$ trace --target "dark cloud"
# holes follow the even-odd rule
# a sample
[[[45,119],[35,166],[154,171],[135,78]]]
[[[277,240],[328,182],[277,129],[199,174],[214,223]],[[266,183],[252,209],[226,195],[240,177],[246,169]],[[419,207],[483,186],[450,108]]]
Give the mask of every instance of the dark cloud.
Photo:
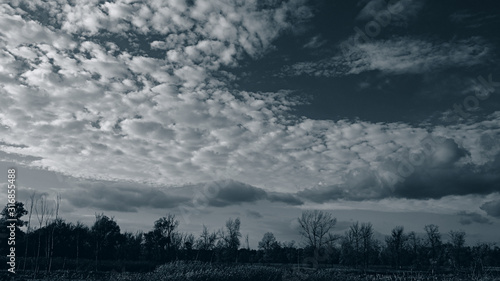
[[[336,200],[344,198],[348,195],[346,191],[347,189],[342,186],[328,186],[326,187],[318,187],[306,189],[296,193],[299,197],[318,203],[322,203],[327,202],[332,200]]]
[[[498,183],[500,180],[500,155],[497,155],[493,161],[477,166],[458,163],[464,158],[470,154],[451,140],[447,140],[444,144],[437,148],[435,152],[419,167],[409,176],[395,186],[394,194],[398,197],[418,199],[439,198],[450,195],[487,194],[500,191],[500,187]]]
[[[289,205],[302,205],[304,202],[296,196],[292,194],[281,193],[273,192],[269,192],[267,198],[269,201],[274,202],[281,202],[285,203]]]
[[[167,189],[161,189],[138,184],[110,182],[106,181],[92,182],[86,182],[74,184],[75,188],[64,192],[63,198],[67,199],[69,203],[75,207],[84,208],[96,208],[105,211],[137,212],[139,208],[175,208],[182,205],[191,206],[198,204],[206,204],[212,207],[223,207],[245,203],[253,203],[262,200],[268,200],[272,202],[282,202],[289,205],[300,205],[304,203],[294,195],[274,192],[268,193],[263,189],[239,182],[231,180],[225,180],[203,185],[182,186],[178,187],[171,187]],[[253,213],[254,218],[259,215]]]
[[[247,217],[254,218],[259,219],[257,218],[262,218],[263,216],[263,215],[256,211],[247,210]]]
[[[304,202],[292,194],[281,193],[277,192],[268,192],[261,188],[256,187],[243,183],[231,180],[223,181],[214,183],[217,187],[217,191],[213,197],[209,199],[209,206],[222,207],[244,203],[251,203],[266,199],[272,202],[281,202],[290,205],[300,205]]]
[[[3,141],[0,141],[0,146],[7,146],[21,148],[26,148],[29,146],[15,144],[7,143]]]
[[[460,169],[455,171],[451,170],[432,171],[416,174],[410,177],[404,182],[397,185],[395,194],[399,197],[418,199],[440,198],[449,195],[487,194],[500,190],[498,183],[500,179],[499,175],[487,173],[479,173],[466,169]]]
[[[500,200],[495,200],[497,201],[490,201],[483,204],[480,208],[486,212],[489,216],[494,216],[492,217],[500,218]]]
[[[117,183],[98,182],[96,183],[85,183],[79,184],[77,188],[67,192],[63,195],[73,206],[83,208],[96,208],[105,211],[137,212],[137,208],[145,207],[156,208],[173,208],[189,200],[189,198],[180,196],[170,195],[161,190],[149,187],[141,186],[132,186],[127,183],[123,184]]]
[[[492,224],[492,222],[487,218],[478,213],[474,212],[473,212],[462,211],[457,214],[460,216],[460,221],[459,219],[460,224],[465,225],[469,225],[473,223],[484,224]]]
[[[239,182],[228,180],[229,181],[220,182],[218,183],[219,189],[215,196],[209,200],[209,206],[222,207],[237,204],[255,202],[266,198],[267,194],[263,189]]]
[[[493,160],[480,165],[464,164],[469,161],[471,153],[460,146],[453,139],[446,139],[427,148],[427,154],[420,152],[422,164],[418,165],[409,165],[409,153],[397,160],[389,160],[383,165],[385,170],[393,175],[392,179],[384,178],[381,174],[368,169],[355,169],[347,172],[343,177],[338,185],[320,186],[305,189],[297,193],[298,197],[318,203],[322,203],[338,199],[360,201],[370,199],[378,199],[392,197],[414,199],[437,199],[450,195],[487,194],[500,191],[500,153]]]

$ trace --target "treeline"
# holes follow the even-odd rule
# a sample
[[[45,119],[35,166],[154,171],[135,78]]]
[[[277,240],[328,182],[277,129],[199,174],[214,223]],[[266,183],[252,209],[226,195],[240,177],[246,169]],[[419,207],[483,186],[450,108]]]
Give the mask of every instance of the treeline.
[[[25,207],[23,203],[17,202],[16,244],[17,270],[47,271],[65,269],[105,270],[105,264],[111,261],[123,269],[123,264],[140,263],[151,266],[171,261],[180,260],[233,263],[275,263],[308,266],[339,265],[361,268],[377,265],[382,265],[407,269],[424,269],[444,267],[458,269],[470,269],[480,271],[492,266],[500,266],[500,248],[495,244],[482,243],[471,246],[466,244],[466,234],[462,231],[451,231],[447,242],[443,241],[443,236],[436,225],[425,225],[425,235],[419,235],[414,232],[406,232],[402,226],[396,226],[383,242],[375,239],[372,224],[354,222],[343,235],[334,234],[336,220],[331,213],[320,211],[305,211],[298,219],[303,240],[299,245],[294,242],[278,242],[272,232],[266,232],[258,245],[258,249],[249,249],[247,236],[243,245],[239,218],[227,220],[224,228],[212,232],[204,225],[197,235],[178,231],[179,221],[171,213],[155,221],[151,231],[134,233],[122,232],[115,220],[103,214],[96,214],[95,221],[90,227],[81,223],[70,223],[59,217],[58,210],[59,197],[54,208],[50,208],[46,197],[41,197]],[[4,207],[0,221],[0,255],[6,257],[8,249],[8,210]],[[20,230],[25,225],[26,232]]]

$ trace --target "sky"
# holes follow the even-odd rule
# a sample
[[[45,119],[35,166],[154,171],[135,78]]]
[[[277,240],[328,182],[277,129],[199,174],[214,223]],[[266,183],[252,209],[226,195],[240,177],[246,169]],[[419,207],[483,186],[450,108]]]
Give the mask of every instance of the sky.
[[[336,231],[343,234],[353,222],[371,222],[379,238],[390,233],[391,228],[399,225],[421,234],[426,224],[438,224],[445,240],[450,230],[464,230],[471,246],[480,241],[500,243],[500,77],[499,50],[500,2],[492,0],[476,1],[375,0],[345,1],[270,0],[68,1],[18,0],[0,4],[0,171],[0,202],[7,202],[7,168],[17,168],[17,201],[26,202],[31,194],[44,195],[52,201],[61,194],[60,216],[69,221],[91,224],[98,212],[114,217],[123,231],[151,230],[154,221],[170,212],[178,217],[181,231],[201,233],[203,224],[213,231],[223,227],[226,219],[240,217],[242,236],[248,235],[251,248],[255,247],[265,232],[272,231],[280,241],[300,240],[296,218],[305,210],[321,209],[332,213],[338,220]]]

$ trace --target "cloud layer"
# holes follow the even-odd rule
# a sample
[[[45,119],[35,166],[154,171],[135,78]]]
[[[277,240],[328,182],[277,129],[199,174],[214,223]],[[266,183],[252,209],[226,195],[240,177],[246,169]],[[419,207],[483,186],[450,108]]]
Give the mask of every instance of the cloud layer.
[[[306,200],[320,203],[338,199],[361,200],[391,197],[416,198],[438,198],[449,195],[484,194],[498,191],[500,146],[492,140],[498,139],[500,132],[498,111],[479,123],[451,126],[412,125],[401,123],[379,123],[354,120],[315,120],[295,115],[293,109],[302,102],[288,91],[256,92],[236,90],[231,86],[237,79],[231,70],[237,68],[245,58],[257,59],[272,49],[274,40],[311,15],[303,1],[273,2],[267,6],[257,1],[186,1],[130,3],[123,1],[111,3],[91,2],[37,1],[1,6],[0,25],[4,27],[0,34],[0,151],[34,157],[30,164],[77,177],[100,180],[131,181],[170,188],[224,179],[234,180],[209,202],[212,207],[266,200],[300,206]],[[482,62],[488,53],[487,44],[472,44],[475,38],[448,43],[431,42],[409,36],[359,44],[349,48],[349,56],[339,56],[319,62],[298,64],[286,69],[284,73],[296,75],[340,76],[376,70],[388,73],[418,73],[458,66],[471,66]],[[111,186],[106,197],[101,199],[98,186],[90,185],[79,189],[86,196],[68,195],[69,200],[77,207],[89,205],[116,211],[134,211],[140,207],[173,206],[188,199],[184,197],[171,197],[151,188],[140,194],[133,187]],[[428,154],[422,141],[429,137],[436,141]],[[107,199],[117,195],[128,205],[117,205]],[[406,170],[408,161],[413,161],[413,169]],[[311,48],[322,42],[318,38]]]
[[[357,74],[370,71],[378,71],[388,74],[418,74],[452,68],[473,66],[486,62],[490,53],[491,47],[479,37],[474,37],[464,40],[458,40],[454,42],[436,42],[410,37],[397,37],[389,39],[372,40],[364,32],[363,35],[357,34],[351,37],[339,45],[340,52],[332,57],[315,61],[297,63],[284,67],[280,75],[285,76],[289,75],[296,76],[301,75],[335,77]]]

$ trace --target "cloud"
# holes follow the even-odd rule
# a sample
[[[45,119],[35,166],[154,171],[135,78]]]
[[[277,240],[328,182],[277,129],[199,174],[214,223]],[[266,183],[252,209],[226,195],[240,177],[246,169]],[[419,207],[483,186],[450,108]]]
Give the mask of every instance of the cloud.
[[[368,170],[358,169],[349,172],[340,179],[344,183],[340,184],[326,186],[320,185],[312,188],[308,188],[297,193],[297,197],[306,199],[316,203],[321,203],[338,200],[355,200],[378,199],[391,195],[388,191],[389,186],[383,186],[378,180],[375,174]]]
[[[500,200],[495,200],[497,201],[490,201],[483,204],[480,208],[485,211],[488,215],[493,217],[500,218]]]
[[[303,201],[291,194],[276,192],[269,192],[261,188],[256,187],[243,183],[232,180],[225,180],[211,183],[206,183],[214,189],[208,192],[207,197],[208,201],[208,205],[216,207],[223,207],[231,205],[238,205],[244,203],[254,203],[258,201],[265,200],[272,202],[280,202],[294,206],[303,204]],[[194,188],[200,190],[200,187]]]
[[[253,218],[254,218],[258,219],[263,217],[263,215],[256,211],[248,210],[247,209],[247,213],[246,213],[248,217]]]
[[[189,47],[195,52],[199,51],[206,52],[207,58],[213,56],[211,59],[240,54],[244,52],[252,56],[258,55],[264,50],[270,46],[272,41],[278,34],[291,27],[292,23],[311,17],[311,13],[302,0],[295,0],[269,3],[265,6],[255,2],[246,2],[237,4],[231,1],[215,1],[200,0],[189,3],[185,1],[165,2],[152,0],[134,3],[127,1],[108,2],[101,5],[98,1],[77,2],[73,3],[69,1],[43,2],[19,1],[19,4],[11,4],[17,8],[25,9],[25,16],[45,23],[66,33],[90,36],[96,36],[102,33],[119,34],[133,41],[140,35],[151,35],[166,36],[166,40],[153,40],[150,44],[161,49],[165,47],[180,54],[179,59],[189,54]],[[204,39],[220,44],[222,48],[208,49],[200,49],[200,44]],[[234,56],[226,62],[235,63]],[[234,54],[224,53],[232,49]],[[45,21],[41,15],[48,17]],[[220,63],[217,59],[212,63]]]
[[[137,212],[138,208],[144,208],[167,209],[176,207],[182,204],[186,204],[190,198],[186,197],[173,195],[159,189],[138,184],[111,182],[86,182],[78,184],[74,189],[63,190],[62,197],[69,202],[72,206],[80,208],[95,208],[104,211]]]
[[[97,2],[65,3],[28,2],[18,6],[3,5],[5,12],[0,20],[9,28],[2,30],[1,38],[7,44],[0,57],[2,64],[0,79],[5,82],[1,92],[1,135],[12,134],[14,142],[2,139],[6,143],[13,144],[6,148],[8,152],[42,158],[30,164],[78,177],[134,180],[147,176],[150,182],[174,184],[186,184],[186,178],[198,182],[217,179],[212,174],[225,169],[228,164],[228,154],[242,145],[256,141],[260,133],[281,131],[280,122],[295,103],[284,91],[276,93],[253,93],[229,91],[227,83],[235,76],[218,69],[222,66],[236,66],[242,55],[257,57],[271,47],[272,40],[291,27],[293,20],[310,16],[302,1],[293,0],[262,7],[256,3],[233,4],[198,0],[194,5],[155,2],[129,4],[121,1],[101,5]],[[150,57],[146,55],[149,46],[166,50],[162,57]],[[147,35],[155,38],[149,44],[135,44],[136,39]],[[125,37],[127,42],[116,41],[115,33]],[[49,140],[41,145],[37,143],[39,139]],[[26,137],[13,137],[22,134]]]
[[[210,198],[209,205],[217,207],[224,207],[229,205],[245,203],[254,202],[264,199],[266,196],[266,192],[262,189],[258,188],[245,184],[237,182],[231,181],[223,182],[214,198]]]
[[[372,144],[373,148],[365,151],[357,148],[360,157],[365,155],[366,164],[361,162],[359,167],[344,170],[333,185],[321,182],[313,187],[306,188],[296,193],[299,198],[318,203],[343,200],[360,200],[379,199],[391,197],[415,199],[438,199],[450,195],[487,194],[500,191],[498,186],[500,167],[499,162],[500,154],[496,153],[483,157],[490,142],[483,148],[482,152],[474,151],[475,145],[466,146],[467,142],[463,142],[459,145],[457,139],[430,137],[423,134],[417,138],[420,143],[415,143],[404,148],[399,147],[388,141],[383,141],[381,136],[370,135],[389,146]],[[382,150],[387,150],[388,155],[383,157],[367,158],[364,153],[370,151],[379,156]],[[373,141],[369,136],[365,138],[367,148]],[[392,151],[401,151],[391,156]]]
[[[315,49],[320,47],[324,45],[326,42],[326,40],[323,40],[321,35],[317,35],[313,37],[305,44],[304,44],[303,48]]]
[[[417,15],[422,9],[424,5],[425,1],[417,0],[404,0],[394,1],[377,0],[373,1],[367,1],[366,5],[364,6],[356,17],[357,20],[361,20],[368,21],[373,19],[378,20],[377,16],[388,15],[389,23],[393,25],[406,25],[408,21],[415,19]]]
[[[452,23],[457,24],[465,28],[473,29],[477,29],[485,26],[485,25],[496,21],[498,16],[493,14],[482,13],[478,13],[467,10],[461,10],[456,12],[455,12],[448,16],[448,18]]]
[[[343,52],[330,58],[309,62],[300,62],[283,68],[281,76],[296,76],[301,75],[335,77],[358,74],[370,71],[378,71],[390,74],[419,74],[431,71],[439,71],[447,68],[470,66],[481,64],[485,62],[490,51],[490,46],[478,37],[452,42],[434,42],[408,37],[393,38],[385,40],[365,40],[361,35],[356,35],[341,43],[340,48]],[[360,38],[363,42],[357,42]]]
[[[268,194],[267,199],[272,202],[282,202],[289,205],[301,205],[305,203],[301,200],[301,199],[296,196],[292,194],[281,193],[275,192],[268,192]]]
[[[475,212],[470,212],[462,211],[457,214],[461,217],[459,222],[463,225],[469,225],[473,223],[484,224],[492,224],[492,222],[487,218]]]

